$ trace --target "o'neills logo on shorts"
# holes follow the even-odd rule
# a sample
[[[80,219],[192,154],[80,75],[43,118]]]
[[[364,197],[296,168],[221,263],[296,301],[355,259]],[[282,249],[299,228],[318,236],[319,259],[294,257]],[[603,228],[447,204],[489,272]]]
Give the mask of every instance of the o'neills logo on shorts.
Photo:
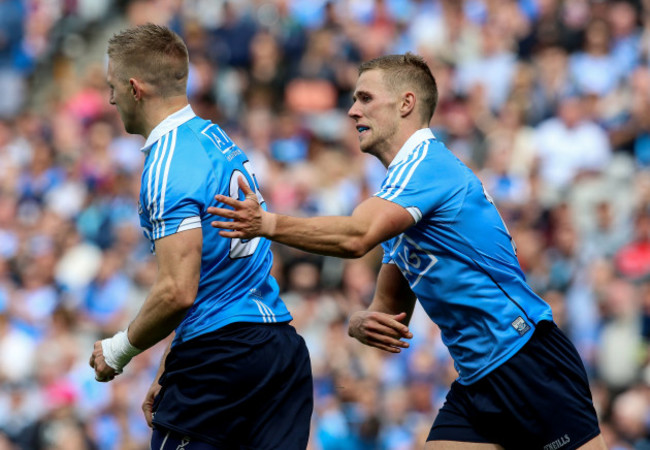
[[[544,446],[544,450],[556,450],[561,448],[568,444],[570,441],[568,434],[565,434],[565,435],[558,439]]]

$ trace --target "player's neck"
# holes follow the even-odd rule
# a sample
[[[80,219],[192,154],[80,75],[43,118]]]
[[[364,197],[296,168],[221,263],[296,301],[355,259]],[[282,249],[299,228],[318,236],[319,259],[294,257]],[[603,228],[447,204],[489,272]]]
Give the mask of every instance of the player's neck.
[[[153,99],[143,106],[143,113],[142,134],[145,139],[150,135],[154,128],[169,116],[179,111],[189,104],[187,96],[184,95],[180,96],[170,97],[163,99]]]
[[[420,129],[427,128],[427,125],[419,124],[408,125],[399,127],[397,132],[390,140],[386,141],[386,146],[376,155],[383,165],[388,168],[392,162],[404,145],[413,134]]]

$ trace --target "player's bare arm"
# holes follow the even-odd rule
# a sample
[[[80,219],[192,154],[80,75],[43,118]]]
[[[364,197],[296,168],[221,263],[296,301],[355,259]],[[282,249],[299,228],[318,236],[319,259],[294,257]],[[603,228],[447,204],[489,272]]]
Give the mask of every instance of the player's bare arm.
[[[399,353],[402,348],[408,348],[409,344],[403,339],[412,339],[412,334],[408,327],[416,300],[415,295],[395,264],[384,264],[380,270],[377,281],[377,287],[375,295],[371,304],[367,310],[354,313],[349,320],[348,334],[366,345],[372,346],[391,353]]]
[[[142,308],[129,327],[129,338],[133,345],[142,349],[148,348],[165,338],[179,325],[189,308],[193,305],[197,292],[200,274],[202,243],[202,232],[200,228],[195,228],[168,236],[156,241],[156,259],[158,266],[158,274],[151,291]]]
[[[187,311],[192,305],[196,296],[200,273],[202,241],[202,230],[198,228],[167,236],[156,241],[156,258],[158,266],[158,275],[150,292],[141,309],[126,331],[120,332],[111,338],[96,342],[89,364],[95,369],[96,379],[100,381],[111,381],[136,354],[149,348],[169,335],[181,322]]]
[[[403,207],[388,201],[374,197],[365,200],[354,210],[351,216],[334,216],[302,218],[280,215],[264,211],[257,202],[255,195],[240,178],[239,187],[246,194],[246,198],[242,201],[219,195],[215,199],[233,208],[209,207],[207,212],[233,221],[213,221],[211,226],[224,229],[219,234],[224,237],[249,239],[259,236],[309,252],[346,258],[356,258],[364,255],[378,244],[399,234],[414,224],[413,218]]]

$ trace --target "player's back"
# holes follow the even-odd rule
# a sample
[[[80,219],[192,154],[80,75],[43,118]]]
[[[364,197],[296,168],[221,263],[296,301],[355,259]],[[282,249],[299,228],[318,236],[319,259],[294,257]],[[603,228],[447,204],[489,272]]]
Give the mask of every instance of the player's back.
[[[202,334],[210,332],[234,322],[287,322],[292,318],[280,298],[278,285],[270,274],[272,259],[269,240],[261,238],[245,241],[220,237],[216,229],[209,225],[213,217],[207,213],[207,208],[215,203],[214,196],[219,194],[242,199],[244,194],[239,191],[237,181],[241,176],[254,189],[262,206],[266,207],[249,162],[241,149],[237,147],[219,126],[198,117],[188,107],[172,115],[157,127],[148,142],[140,196],[140,218],[145,234],[155,247],[155,241],[171,234],[201,227],[203,235],[201,273],[196,300],[176,332],[176,342],[182,342]]]

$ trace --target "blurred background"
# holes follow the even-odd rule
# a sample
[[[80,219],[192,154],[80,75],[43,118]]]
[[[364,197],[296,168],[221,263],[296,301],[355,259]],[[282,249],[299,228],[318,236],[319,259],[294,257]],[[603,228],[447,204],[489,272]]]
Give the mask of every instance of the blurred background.
[[[552,305],[556,322],[574,340],[587,367],[604,436],[611,449],[649,449],[650,443],[650,11],[649,0],[437,0],[247,0],[0,0],[0,450],[148,449],[149,432],[139,407],[159,365],[162,345],[137,356],[116,380],[106,385],[95,382],[88,361],[94,341],[123,329],[141,306],[157,270],[138,223],[136,201],[140,183],[142,137],[126,135],[109,98],[105,78],[106,41],[114,32],[145,21],[168,25],[186,39],[190,52],[189,98],[196,113],[221,125],[250,157],[270,210],[293,215],[349,214],[358,202],[377,191],[386,171],[376,160],[359,152],[356,130],[347,115],[359,62],[388,53],[417,52],[428,61],[439,85],[440,101],[431,126],[435,135],[478,174],[497,204],[517,244],[519,258],[531,287]],[[433,420],[456,373],[436,327],[417,309],[411,325],[414,335],[411,348],[395,356],[365,347],[347,336],[347,317],[370,302],[382,253],[377,250],[359,260],[326,259],[274,245],[275,273],[298,330],[309,344],[315,379],[315,405],[310,450],[421,449]]]

